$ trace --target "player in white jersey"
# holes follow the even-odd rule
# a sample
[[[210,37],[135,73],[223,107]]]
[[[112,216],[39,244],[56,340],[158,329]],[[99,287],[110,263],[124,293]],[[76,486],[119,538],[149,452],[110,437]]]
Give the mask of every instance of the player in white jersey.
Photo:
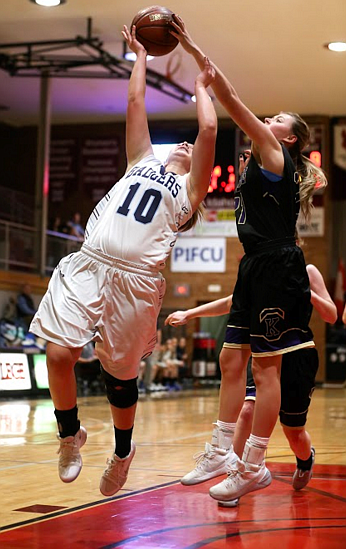
[[[125,483],[129,467],[135,452],[132,433],[138,396],[137,377],[141,358],[153,349],[156,339],[157,319],[165,290],[165,281],[160,271],[174,245],[178,232],[185,230],[196,222],[201,203],[207,193],[214,159],[217,124],[215,111],[206,89],[214,77],[214,71],[206,58],[204,68],[195,80],[195,90],[199,131],[194,146],[184,142],[172,149],[164,166],[153,156],[145,106],[146,50],[135,38],[135,28],[130,32],[125,25],[122,35],[137,57],[129,82],[126,124],[126,150],[128,163],[126,173],[94,209],[87,224],[85,241],[80,251],[62,259],[54,272],[47,291],[31,324],[31,331],[47,340],[47,357],[50,391],[54,403],[60,439],[59,476],[63,482],[72,482],[78,475],[82,466],[80,450],[86,440],[86,430],[79,424],[74,367],[85,344],[92,340],[96,341],[96,351],[100,361],[115,430],[115,452],[108,461],[100,483],[101,493],[107,496],[115,494]]]

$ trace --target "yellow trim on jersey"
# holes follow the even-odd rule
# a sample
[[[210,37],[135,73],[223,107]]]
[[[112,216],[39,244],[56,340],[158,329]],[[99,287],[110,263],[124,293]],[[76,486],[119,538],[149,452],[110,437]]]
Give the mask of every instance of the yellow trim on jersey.
[[[250,344],[242,344],[230,343],[224,342],[223,347],[226,348],[243,349],[251,349]]]
[[[251,328],[249,327],[245,327],[233,325],[227,325],[228,328],[232,328],[245,329],[249,330]]]
[[[303,348],[311,348],[315,347],[315,343],[313,341],[309,341],[311,342],[308,342],[297,345],[271,352],[256,353],[252,353],[253,358],[254,357],[266,357],[279,355],[294,351]]]
[[[250,332],[250,337],[254,337],[258,338],[260,337],[270,342],[274,341],[278,341],[284,334],[290,331],[297,330],[295,331],[300,331],[304,333],[308,333],[308,331],[295,327],[288,329],[283,332],[281,332],[279,337],[275,339],[269,338],[271,339],[269,339],[263,335],[259,334],[251,334]]]
[[[245,401],[254,401],[256,400],[256,396],[245,396],[244,402]]]

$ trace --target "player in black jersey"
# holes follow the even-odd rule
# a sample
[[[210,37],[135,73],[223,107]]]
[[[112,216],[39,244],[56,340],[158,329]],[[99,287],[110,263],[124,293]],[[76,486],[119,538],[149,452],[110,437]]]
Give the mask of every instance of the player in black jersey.
[[[283,355],[281,375],[281,396],[280,419],[282,427],[297,460],[297,467],[292,479],[292,485],[295,490],[300,490],[306,486],[311,478],[315,451],[311,444],[311,438],[305,427],[309,406],[315,383],[315,378],[318,367],[318,354],[316,348],[303,348]],[[180,480],[184,484],[196,484],[223,474],[227,469],[231,460],[230,452],[222,453],[207,443],[205,452],[198,454],[198,462],[194,470],[188,473]],[[233,443],[234,452],[238,456],[242,456],[246,441],[250,434],[256,397],[256,388],[253,377],[250,357],[247,367],[246,396],[237,423]],[[311,290],[311,302],[323,321],[334,325],[337,319],[337,309],[325,285],[322,275],[316,266],[309,264],[307,268]],[[232,303],[232,295],[185,311],[175,311],[168,316],[165,323],[174,326],[183,325],[193,318],[224,315],[228,313]]]
[[[325,174],[300,153],[309,142],[309,128],[299,115],[283,112],[262,122],[242,102],[231,84],[214,64],[216,75],[212,87],[216,96],[233,120],[252,141],[251,156],[239,180],[235,193],[235,205],[238,235],[246,253],[240,263],[224,345],[219,359],[222,375],[218,427],[232,439],[236,422],[244,400],[246,366],[251,353],[257,392],[252,432],[246,444],[242,458],[230,472],[227,479],[210,489],[210,495],[216,500],[229,502],[249,492],[263,488],[271,483],[271,476],[264,462],[264,456],[280,407],[280,375],[282,355],[291,351],[314,346],[311,330],[308,326],[311,312],[309,283],[303,253],[295,243],[295,226],[300,207],[308,215],[310,198],[316,185],[326,185]],[[205,55],[192,39],[180,17],[175,15],[174,34],[187,52],[193,55],[198,65],[202,64]]]

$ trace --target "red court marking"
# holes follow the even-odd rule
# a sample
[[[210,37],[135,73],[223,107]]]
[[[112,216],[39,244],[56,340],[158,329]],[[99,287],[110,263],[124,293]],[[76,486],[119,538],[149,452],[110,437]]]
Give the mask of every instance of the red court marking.
[[[68,508],[65,506],[58,506],[48,505],[37,504],[33,505],[13,510],[16,511],[34,513],[41,513],[43,514],[52,513],[52,512]]]
[[[53,518],[47,517],[28,521],[27,525],[0,533],[0,549],[62,549],[112,549],[118,548],[141,549],[197,549],[201,548],[220,549],[227,547],[236,549],[346,549],[346,466],[315,465],[314,476],[306,490],[296,492],[291,488],[289,475],[293,472],[294,465],[267,463],[274,477],[271,485],[266,489],[244,496],[237,508],[221,508],[208,494],[208,489],[215,483],[215,479],[196,486],[186,487],[177,482],[161,488],[136,492],[131,495],[110,498],[80,509],[63,511]]]

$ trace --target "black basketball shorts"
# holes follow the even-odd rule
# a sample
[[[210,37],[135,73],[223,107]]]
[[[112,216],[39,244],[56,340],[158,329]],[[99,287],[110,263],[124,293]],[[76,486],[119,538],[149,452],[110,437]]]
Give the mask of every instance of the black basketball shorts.
[[[311,314],[310,291],[309,282],[302,250],[298,246],[291,245],[272,249],[259,249],[256,253],[246,254],[241,260],[238,273],[238,277],[233,295],[233,301],[228,321],[224,345],[227,348],[251,348],[252,356],[258,357],[279,355],[302,348],[314,346],[312,333],[308,325]]]

